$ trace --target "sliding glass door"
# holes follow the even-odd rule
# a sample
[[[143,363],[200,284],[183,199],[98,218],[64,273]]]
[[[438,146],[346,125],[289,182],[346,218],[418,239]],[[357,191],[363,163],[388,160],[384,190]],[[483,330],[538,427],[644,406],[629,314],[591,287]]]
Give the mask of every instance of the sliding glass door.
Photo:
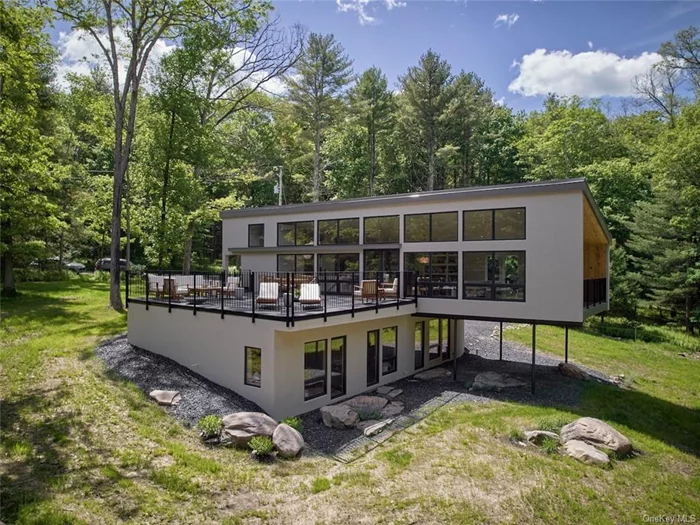
[[[346,336],[331,338],[331,399],[345,395],[346,389]]]
[[[379,382],[379,369],[380,349],[379,345],[380,335],[379,330],[372,330],[367,333],[367,366],[366,370],[367,386],[371,386]]]

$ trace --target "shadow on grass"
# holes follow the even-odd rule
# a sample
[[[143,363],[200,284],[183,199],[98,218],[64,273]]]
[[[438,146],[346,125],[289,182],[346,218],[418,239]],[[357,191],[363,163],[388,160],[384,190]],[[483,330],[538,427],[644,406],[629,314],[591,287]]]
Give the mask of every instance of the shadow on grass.
[[[581,416],[593,417],[622,425],[660,441],[680,450],[700,457],[700,410],[678,405],[633,389],[621,388],[611,383],[599,380],[583,381],[561,376],[555,366],[536,365],[535,370],[536,387],[534,396],[528,389],[512,389],[501,392],[479,391],[478,395],[482,397],[537,406],[562,407]],[[472,378],[479,372],[489,370],[516,375],[529,381],[531,373],[531,364],[507,361],[501,362],[472,355],[465,356],[460,359],[458,379]]]

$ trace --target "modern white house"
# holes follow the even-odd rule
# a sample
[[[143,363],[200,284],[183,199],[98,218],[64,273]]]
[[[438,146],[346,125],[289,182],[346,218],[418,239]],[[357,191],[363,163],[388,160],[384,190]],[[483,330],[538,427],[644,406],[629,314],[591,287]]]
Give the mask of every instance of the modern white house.
[[[282,206],[222,211],[224,271],[220,274],[177,275],[169,272],[150,272],[144,277],[130,277],[128,295],[128,337],[131,344],[168,357],[255,402],[275,418],[298,415],[453,360],[464,352],[464,319],[580,326],[586,317],[608,310],[610,234],[583,178],[567,180],[467,188]]]

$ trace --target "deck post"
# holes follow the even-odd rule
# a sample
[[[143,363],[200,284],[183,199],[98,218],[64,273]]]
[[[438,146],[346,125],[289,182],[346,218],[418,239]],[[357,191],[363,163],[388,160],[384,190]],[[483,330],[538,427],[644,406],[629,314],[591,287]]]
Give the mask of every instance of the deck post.
[[[287,290],[285,302],[286,316],[286,327],[289,327],[290,323],[290,302],[293,304],[294,297],[293,292],[290,292],[290,273],[286,271],[286,292]]]
[[[351,317],[354,318],[355,314],[355,272],[352,272],[351,275]]]
[[[193,300],[194,298],[193,305],[193,315],[197,315],[197,297],[196,280],[196,276],[197,276],[196,272],[194,273],[193,274],[193,287],[194,295]]]
[[[375,314],[377,314],[378,313],[379,295],[380,279],[379,272],[378,270],[375,274]]]
[[[128,309],[129,303],[129,287],[130,275],[130,271],[127,269],[125,272],[125,297],[126,301],[125,301],[127,309]]]
[[[533,395],[535,392],[535,370],[536,366],[535,361],[536,363],[536,324],[532,324],[532,356],[531,379],[531,391]]]
[[[323,275],[323,281],[325,286],[324,295],[323,293],[324,303],[324,322],[327,322],[327,293],[328,287],[327,276],[327,272],[328,271],[324,270]]]
[[[565,363],[568,363],[568,351],[569,343],[568,345],[569,339],[569,329],[567,325],[565,328]]]
[[[168,297],[168,312],[171,313],[172,311],[172,299],[173,289],[172,271],[168,271],[169,292]]]
[[[414,304],[416,304],[417,306],[418,300],[418,274],[415,270],[413,273],[414,279]]]
[[[453,335],[452,339],[454,343],[453,344],[452,352],[453,362],[453,367],[452,376],[453,381],[457,381],[457,357],[456,353],[457,331],[457,319],[452,320],[453,328]]]
[[[250,273],[251,298],[252,308],[252,322],[255,323],[255,307],[256,303],[255,290],[255,272],[251,270]]]
[[[148,311],[149,309],[149,286],[150,284],[147,277],[145,289],[146,310]]]
[[[295,323],[294,321],[295,317],[295,306],[294,302],[295,284],[295,274],[293,271],[291,274],[291,285],[292,289],[291,302],[292,300],[291,307],[291,326],[293,327]]]
[[[399,310],[400,308],[401,286],[402,283],[401,278],[401,272],[397,272],[397,286],[396,290],[397,296],[396,309]]]
[[[503,361],[502,353],[503,355],[503,323],[501,320],[500,324],[499,333],[499,361]]]
[[[221,302],[221,318],[223,321],[224,317],[224,298],[225,284],[226,276],[224,271],[222,271],[221,276],[221,288],[220,292]]]

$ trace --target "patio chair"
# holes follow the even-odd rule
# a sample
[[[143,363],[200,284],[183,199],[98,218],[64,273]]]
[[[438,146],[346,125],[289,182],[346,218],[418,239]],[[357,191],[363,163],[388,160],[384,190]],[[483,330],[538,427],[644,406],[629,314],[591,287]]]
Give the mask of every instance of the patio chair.
[[[300,288],[300,292],[299,303],[304,307],[312,307],[310,306],[320,307],[321,303],[320,286],[316,283],[302,283]]]
[[[381,289],[383,292],[385,297],[397,298],[398,294],[398,278],[395,278],[392,283],[390,287],[384,287]]]
[[[359,286],[355,286],[355,297],[359,296],[364,304],[367,299],[371,302],[375,300],[379,295],[379,299],[383,297],[383,292],[381,288],[377,290],[377,280],[362,280]]]
[[[230,297],[235,294],[236,289],[240,287],[240,277],[236,276],[228,276],[224,291],[225,296]]]
[[[256,304],[261,305],[270,305],[277,306],[279,299],[279,283],[275,282],[262,282],[259,286],[258,296],[256,299]]]
[[[179,299],[183,296],[189,294],[189,286],[182,286],[178,285],[176,280],[172,278],[165,278],[163,281],[163,288],[161,292],[161,297],[169,297],[173,299]]]

